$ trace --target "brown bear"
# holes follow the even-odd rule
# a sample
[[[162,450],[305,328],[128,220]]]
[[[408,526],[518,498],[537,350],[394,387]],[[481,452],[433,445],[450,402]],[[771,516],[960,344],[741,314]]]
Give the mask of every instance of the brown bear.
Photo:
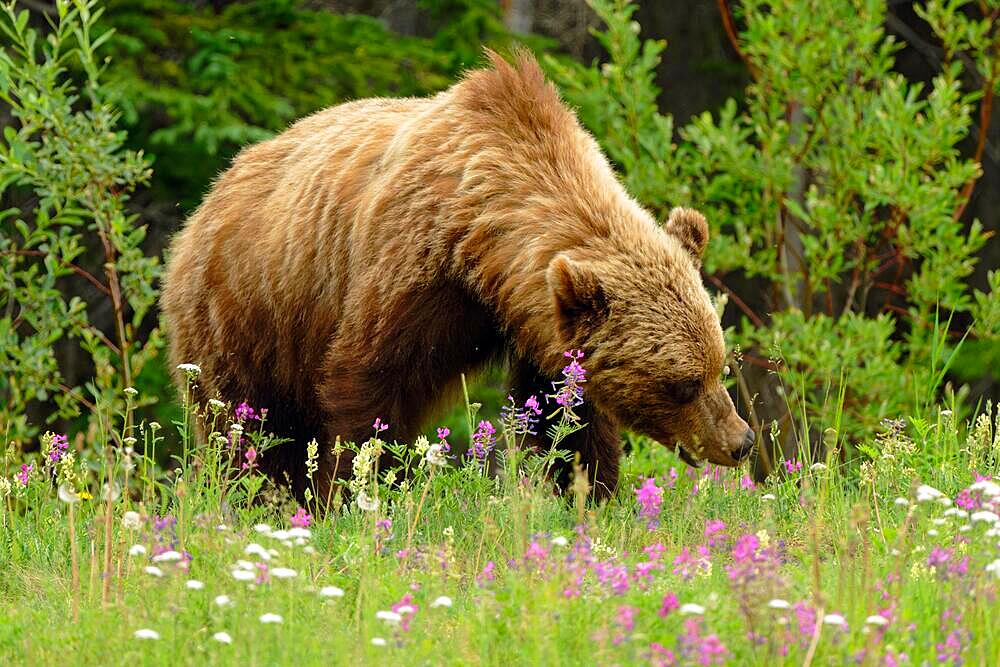
[[[162,305],[169,331],[173,364],[198,363],[200,395],[267,407],[270,429],[293,440],[266,453],[261,464],[271,475],[288,477],[299,494],[305,479],[305,442],[316,436],[325,448],[320,457],[321,486],[350,470],[350,463],[329,453],[334,438],[358,442],[370,438],[375,417],[392,426],[387,436],[409,442],[463,374],[505,356],[511,364],[513,392],[519,399],[550,392],[571,348],[583,350],[588,381],[581,416],[588,426],[561,445],[578,453],[601,498],[616,488],[621,450],[619,428],[629,428],[683,451],[686,457],[733,467],[750,452],[755,439],[721,383],[726,353],[718,317],[699,276],[700,260],[708,239],[708,225],[697,211],[677,208],[662,228],[624,190],[591,135],[582,128],[530,55],[518,54],[514,65],[489,52],[490,68],[471,72],[450,89],[428,99],[370,99],[339,105],[302,119],[277,137],[242,150],[172,244]]]

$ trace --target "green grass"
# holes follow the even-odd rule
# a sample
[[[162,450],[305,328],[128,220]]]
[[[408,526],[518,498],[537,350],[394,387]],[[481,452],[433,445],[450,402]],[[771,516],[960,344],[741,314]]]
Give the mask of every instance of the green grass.
[[[975,424],[960,425],[945,411],[875,435],[860,447],[872,458],[841,465],[833,455],[824,464],[778,475],[751,489],[741,470],[687,469],[666,450],[640,441],[625,460],[619,493],[608,503],[594,506],[578,494],[554,495],[544,480],[545,457],[521,456],[516,474],[509,469],[493,478],[462,462],[430,474],[415,456],[407,483],[361,480],[381,501],[376,512],[336,500],[326,512],[315,510],[309,538],[283,538],[254,529],[260,522],[285,531],[298,505],[253,474],[226,475],[227,449],[218,441],[173,443],[181,456],[170,473],[154,469],[139,452],[126,483],[121,447],[104,452],[95,440],[88,460],[76,461],[77,487],[97,496],[73,504],[74,538],[70,531],[70,505],[58,499],[51,473],[36,454],[34,475],[25,489],[15,479],[0,508],[0,664],[260,664],[673,664],[704,664],[714,660],[731,664],[936,664],[948,643],[967,665],[1000,662],[1000,627],[994,614],[1000,576],[985,569],[1000,556],[999,536],[990,523],[946,514],[945,500],[916,501],[916,486],[929,483],[953,500],[974,482],[973,475],[996,476],[1000,441],[995,420],[984,413]],[[640,517],[635,490],[651,475],[663,492],[656,516]],[[99,490],[107,474],[132,491],[111,501],[110,540]],[[262,584],[234,579],[239,560],[267,565],[272,577]],[[136,426],[137,450],[168,447],[170,439],[144,425]],[[704,608],[703,614],[659,613],[669,595]],[[190,565],[149,561],[157,547],[191,554]],[[376,616],[402,602],[417,609],[402,625]],[[809,622],[814,614],[841,614],[848,626]],[[142,525],[129,530],[121,521],[126,511],[139,512]],[[269,561],[245,551],[252,542],[271,550]],[[22,461],[9,454],[4,463],[9,481]],[[343,589],[343,597],[323,597],[319,591],[328,585]],[[74,587],[71,538],[76,544],[79,583]],[[104,592],[103,557],[109,546],[111,569]],[[171,516],[177,523],[157,530],[156,516]],[[159,640],[136,639],[139,629],[155,630]],[[888,618],[885,628],[865,622],[876,613]],[[216,427],[229,431],[224,409],[215,416]],[[295,570],[293,578],[275,578],[275,567]],[[281,623],[261,623],[263,614],[280,614]],[[430,606],[440,595],[451,598],[452,606]],[[681,576],[685,547],[692,576]],[[212,639],[218,631],[231,635],[231,645]],[[135,543],[146,547],[147,555],[128,555]],[[768,606],[773,599],[786,600],[789,610]],[[145,573],[150,564],[162,569],[162,578]],[[186,588],[192,578],[205,584],[200,590]],[[991,502],[979,494],[976,509]]]

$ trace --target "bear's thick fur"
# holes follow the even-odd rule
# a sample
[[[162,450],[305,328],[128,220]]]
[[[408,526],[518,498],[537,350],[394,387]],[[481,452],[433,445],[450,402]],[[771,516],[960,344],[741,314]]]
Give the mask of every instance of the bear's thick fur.
[[[709,237],[705,219],[694,210],[676,209],[663,229],[624,191],[592,137],[583,130],[530,56],[520,54],[513,65],[490,52],[491,68],[471,72],[449,90],[427,99],[369,99],[336,106],[303,119],[277,137],[242,150],[173,242],[162,303],[170,334],[172,363],[198,363],[200,395],[265,407],[274,432],[295,439],[263,455],[263,467],[274,476],[287,475],[300,494],[305,476],[305,443],[315,435],[323,445],[319,475],[323,486],[335,472],[328,446],[337,438],[359,442],[370,437],[376,416],[391,425],[389,437],[409,442],[460,377],[494,358],[509,357],[517,400],[550,392],[571,348],[582,349],[588,378],[582,415],[588,426],[563,444],[579,452],[600,497],[616,487],[620,454],[619,427],[631,428],[696,457],[731,466],[749,451],[752,436],[720,382],[725,353],[719,321],[699,276],[700,258]],[[338,476],[350,473],[350,462],[337,458]]]

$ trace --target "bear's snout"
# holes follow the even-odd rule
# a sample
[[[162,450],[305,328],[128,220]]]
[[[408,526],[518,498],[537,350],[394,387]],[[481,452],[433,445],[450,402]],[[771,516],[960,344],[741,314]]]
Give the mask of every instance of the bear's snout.
[[[740,461],[744,460],[753,451],[756,440],[756,436],[753,430],[748,428],[739,447],[731,453],[735,460]]]

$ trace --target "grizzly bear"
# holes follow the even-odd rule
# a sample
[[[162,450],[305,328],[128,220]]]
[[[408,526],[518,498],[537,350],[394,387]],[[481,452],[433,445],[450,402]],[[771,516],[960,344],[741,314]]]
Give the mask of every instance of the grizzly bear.
[[[726,353],[718,317],[700,278],[700,260],[708,239],[707,221],[694,210],[677,208],[662,227],[625,192],[592,136],[584,131],[530,55],[518,54],[513,65],[490,51],[490,68],[471,72],[451,88],[427,99],[366,99],[336,106],[303,118],[277,137],[242,150],[172,243],[162,305],[170,335],[172,363],[198,363],[200,396],[267,407],[270,430],[291,440],[263,454],[261,464],[272,476],[288,478],[297,494],[305,487],[305,443],[315,436],[320,441],[320,488],[351,471],[350,462],[330,454],[335,438],[359,443],[371,436],[375,417],[390,425],[388,437],[410,442],[463,375],[495,359],[509,359],[514,394],[519,400],[551,392],[569,349],[583,350],[587,379],[584,406],[578,411],[587,426],[563,442],[589,473],[597,498],[614,491],[618,478],[621,427],[641,432],[684,455],[732,467],[749,454],[755,439],[721,383]]]

